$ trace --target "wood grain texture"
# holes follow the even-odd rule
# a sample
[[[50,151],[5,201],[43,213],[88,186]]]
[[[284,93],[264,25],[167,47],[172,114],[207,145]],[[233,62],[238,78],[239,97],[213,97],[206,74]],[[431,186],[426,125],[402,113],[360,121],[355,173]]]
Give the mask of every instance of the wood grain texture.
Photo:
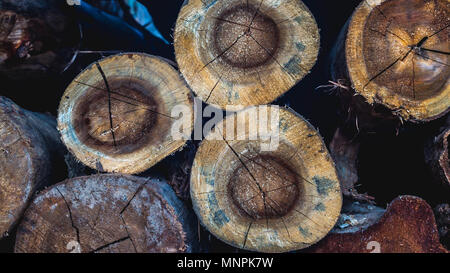
[[[15,248],[15,252],[36,253],[67,253],[73,251],[73,246],[78,245],[81,253],[93,252],[125,253],[150,252],[192,252],[196,246],[196,239],[192,216],[187,210],[182,202],[178,200],[173,191],[165,182],[153,179],[146,179],[123,175],[95,175],[87,177],[80,177],[62,182],[40,193],[27,211],[18,230]]]
[[[172,132],[172,127],[179,119],[183,118],[185,126],[190,133],[193,128],[193,103],[190,90],[174,68],[160,58],[141,53],[125,53],[106,58],[90,66],[84,71],[68,86],[60,104],[58,116],[58,128],[62,136],[63,141],[72,153],[82,162],[89,167],[106,172],[136,173],[143,172],[164,158],[182,147],[185,143],[186,139],[174,139]],[[172,116],[172,110],[183,105],[187,110],[186,116]]]
[[[266,104],[271,102],[286,92],[310,72],[317,59],[320,41],[318,28],[313,16],[305,5],[300,1],[279,0],[275,1],[253,0],[246,1],[238,0],[215,1],[190,0],[184,3],[177,20],[174,37],[174,43],[177,62],[184,77],[197,96],[207,103],[216,105],[224,109],[226,105],[241,105],[245,106]]]
[[[261,252],[284,252],[304,248],[316,242],[325,236],[335,224],[340,212],[342,200],[341,191],[334,164],[319,134],[310,124],[293,111],[288,109],[280,109],[279,131],[280,137],[279,145],[270,151],[261,150],[261,144],[269,138],[271,133],[259,135],[257,130],[234,130],[244,124],[248,126],[250,121],[244,117],[253,109],[248,108],[228,117],[216,127],[225,129],[222,134],[219,128],[210,134],[225,135],[225,139],[203,141],[199,148],[194,161],[191,176],[191,196],[194,208],[203,225],[214,235],[225,242],[236,247]],[[229,133],[234,131],[236,135],[231,139]],[[268,106],[272,111],[274,106]]]

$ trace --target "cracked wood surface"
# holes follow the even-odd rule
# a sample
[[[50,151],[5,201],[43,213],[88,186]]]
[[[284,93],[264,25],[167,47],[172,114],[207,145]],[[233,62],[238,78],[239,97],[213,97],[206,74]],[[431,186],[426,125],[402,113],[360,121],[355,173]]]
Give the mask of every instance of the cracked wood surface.
[[[248,250],[263,252],[286,252],[307,247],[324,237],[332,228],[336,222],[341,208],[342,196],[334,164],[320,135],[311,125],[292,110],[283,108],[279,111],[280,121],[276,124],[279,128],[280,142],[278,146],[271,146],[274,150],[267,151],[261,150],[261,146],[276,129],[272,128],[267,134],[258,135],[258,129],[237,130],[237,135],[228,135],[244,125],[248,127],[251,122],[247,117],[252,107],[229,116],[215,128],[222,128],[223,132],[219,129],[214,130],[211,134],[219,134],[217,140],[209,140],[209,135],[201,144],[194,160],[191,175],[191,195],[194,209],[202,223],[209,231],[221,240],[233,246]],[[273,106],[268,106],[269,111],[274,114]]]
[[[161,181],[134,177],[125,175],[94,175],[87,177],[80,177],[62,182],[40,193],[26,212],[23,220],[18,230],[15,248],[15,252],[36,253],[66,253],[71,252],[73,244],[77,244],[82,253],[95,252],[122,253],[171,252],[192,252],[196,246],[196,237],[192,217],[167,184]]]
[[[30,112],[22,109],[7,98],[0,97],[0,238],[10,231],[16,224],[22,215],[32,196],[37,189],[49,182],[52,168],[52,160],[55,160],[54,155],[65,150],[59,139],[59,135],[56,129],[56,122],[53,117],[42,114]]]
[[[177,71],[161,58],[141,53],[124,53],[105,58],[93,64],[79,74],[66,90],[60,103],[58,114],[58,127],[64,143],[75,156],[86,165],[103,172],[139,173],[148,169],[167,156],[181,148],[187,140],[175,138],[172,132],[173,127],[182,119],[183,124],[182,132],[191,132],[193,127],[193,100],[189,89]],[[172,118],[172,112],[182,106],[188,111],[183,114]]]
[[[224,108],[228,105],[241,105],[245,106],[266,104],[271,102],[286,92],[309,73],[317,59],[320,40],[318,28],[314,17],[305,5],[300,1],[231,0],[213,1],[192,0],[185,1],[178,17],[174,34],[174,44],[177,62],[184,77],[195,93],[205,102]]]
[[[449,45],[448,41],[450,21],[448,1],[444,0],[433,1],[413,0],[364,0],[358,7],[342,32],[336,48],[333,65],[333,80],[347,80],[347,85],[354,87],[355,95],[363,96],[363,101],[358,102],[350,98],[348,104],[379,104],[388,109],[385,113],[377,111],[374,107],[353,107],[357,112],[367,113],[375,118],[390,119],[397,115],[400,119],[425,121],[435,119],[442,116],[449,111],[450,103],[450,92]]]

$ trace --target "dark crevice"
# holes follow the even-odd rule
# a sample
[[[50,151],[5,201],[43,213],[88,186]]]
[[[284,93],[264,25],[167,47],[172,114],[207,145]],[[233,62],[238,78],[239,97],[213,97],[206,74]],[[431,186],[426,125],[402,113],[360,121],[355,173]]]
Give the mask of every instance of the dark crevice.
[[[62,198],[67,208],[69,214],[70,222],[71,220],[71,225],[76,232],[77,241],[81,246],[80,237],[80,233],[78,227],[75,225],[72,214],[71,209],[65,197],[58,188],[59,187],[55,187],[55,188],[58,192]]]
[[[99,63],[97,62],[96,61],[96,66],[102,77],[104,81],[108,94],[108,107],[110,126],[110,130],[112,135],[113,141],[113,143],[116,148],[117,145],[114,130],[112,115],[111,104],[111,91],[106,76]]]
[[[90,253],[94,253],[100,251],[113,245],[124,241],[130,239],[130,237],[128,236],[123,238],[122,238],[112,242],[104,245],[90,252]]]

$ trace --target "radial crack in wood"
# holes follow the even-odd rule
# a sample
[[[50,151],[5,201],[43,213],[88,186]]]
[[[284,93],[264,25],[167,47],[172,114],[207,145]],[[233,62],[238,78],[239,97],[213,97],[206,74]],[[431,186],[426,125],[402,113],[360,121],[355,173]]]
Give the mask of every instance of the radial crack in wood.
[[[427,0],[391,0],[373,1],[365,0],[359,6],[343,30],[336,46],[332,68],[333,80],[347,80],[354,90],[351,95],[361,95],[365,100],[358,101],[348,96],[344,103],[360,115],[365,116],[364,112],[377,118],[388,119],[398,116],[402,119],[416,121],[426,121],[435,119],[442,116],[450,110],[450,77],[449,58],[450,46],[448,42],[450,21],[449,12],[450,8],[446,0],[431,1]],[[380,105],[387,110],[377,111],[375,106],[369,107],[366,103]],[[355,103],[365,104],[366,108],[355,106]]]
[[[293,111],[285,108],[279,109],[279,119],[268,132],[263,133],[257,128],[250,129],[249,125],[254,123],[248,118],[256,108],[252,107],[230,115],[217,125],[215,130],[202,142],[195,157],[191,174],[191,196],[194,208],[203,225],[214,235],[228,244],[244,249],[263,252],[284,252],[304,248],[316,242],[325,236],[335,224],[341,208],[342,196],[334,164],[319,134],[310,124]],[[272,143],[269,149],[263,149],[262,144],[277,137],[276,133],[279,137],[278,145]],[[268,112],[272,116],[278,107],[268,106]]]
[[[245,106],[266,104],[271,102],[286,92],[309,73],[316,61],[320,42],[318,27],[313,16],[306,6],[300,1],[275,1],[253,0],[246,1],[238,0],[214,1],[191,0],[185,2],[180,12],[176,25],[174,39],[176,58],[184,77],[193,90],[203,101],[224,108],[228,105],[241,105]]]
[[[66,253],[76,251],[84,253],[93,252],[125,253],[164,252],[189,252],[196,251],[197,245],[195,218],[177,197],[173,191],[165,182],[154,179],[146,179],[123,175],[95,175],[87,177],[80,177],[62,182],[40,193],[26,212],[23,220],[18,230],[15,248],[15,252],[36,253]]]

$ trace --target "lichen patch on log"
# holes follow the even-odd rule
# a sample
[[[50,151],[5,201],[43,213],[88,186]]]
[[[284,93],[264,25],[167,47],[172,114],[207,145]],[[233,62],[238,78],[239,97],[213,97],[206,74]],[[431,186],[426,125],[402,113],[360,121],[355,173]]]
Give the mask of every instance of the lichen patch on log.
[[[242,105],[246,106],[270,103],[286,92],[305,76],[309,73],[316,61],[319,49],[319,31],[314,18],[306,6],[300,1],[229,0],[204,2],[200,0],[185,1],[177,20],[174,36],[174,44],[177,61],[186,80],[193,90],[203,101],[223,108],[227,105]]]
[[[167,184],[161,181],[122,175],[95,175],[88,177],[80,177],[60,183],[40,193],[27,211],[18,231],[15,248],[15,252],[28,252],[67,253],[73,251],[73,245],[80,252],[120,252],[124,253],[149,252],[189,252],[193,250],[193,229],[190,222],[186,221],[188,213],[181,202],[176,197]]]
[[[194,208],[202,223],[211,233],[228,244],[244,249],[263,252],[285,252],[304,248],[316,242],[325,236],[335,224],[341,208],[342,198],[339,183],[334,165],[320,136],[310,124],[290,109],[280,109],[279,135],[280,139],[279,145],[268,151],[261,148],[265,135],[258,135],[258,130],[235,130],[244,124],[248,125],[250,121],[245,118],[252,109],[248,108],[229,116],[215,127],[223,129],[223,133],[218,129],[210,134],[220,134],[223,140],[204,140],[200,146],[194,160],[191,176],[191,196]],[[230,138],[230,131],[238,133]],[[276,108],[270,105],[269,109]]]
[[[140,53],[127,53],[109,57],[93,64],[80,74],[68,87],[61,101],[58,116],[58,128],[67,147],[84,164],[94,169],[107,172],[136,173],[142,172],[149,168],[184,145],[187,139],[175,139],[172,133],[172,128],[179,119],[183,119],[183,130],[191,132],[193,127],[193,103],[190,91],[176,70],[160,58]],[[183,106],[187,111],[186,115],[172,116],[173,109]]]

